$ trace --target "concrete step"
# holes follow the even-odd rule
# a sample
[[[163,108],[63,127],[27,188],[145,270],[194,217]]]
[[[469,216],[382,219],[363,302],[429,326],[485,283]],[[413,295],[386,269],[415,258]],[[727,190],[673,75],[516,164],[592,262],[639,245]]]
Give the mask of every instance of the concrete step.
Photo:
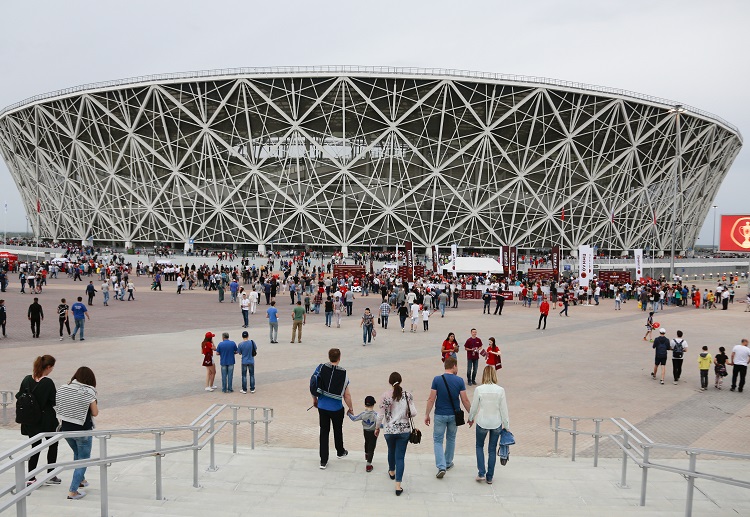
[[[563,458],[514,457],[506,466],[497,465],[494,484],[476,483],[476,461],[474,456],[460,455],[455,458],[455,467],[441,480],[435,478],[436,471],[431,446],[411,446],[407,452],[403,496],[396,498],[393,483],[387,476],[385,443],[381,440],[376,451],[373,473],[366,473],[364,459],[356,452],[341,460],[333,458],[325,471],[320,469],[316,450],[260,447],[253,450],[241,448],[235,456],[229,446],[216,446],[216,471],[207,471],[209,459],[207,447],[200,454],[200,488],[192,488],[192,453],[168,454],[162,461],[164,501],[155,500],[155,461],[151,458],[112,465],[109,470],[109,516],[155,516],[174,515],[204,517],[220,511],[221,516],[260,515],[298,515],[307,516],[408,514],[412,517],[454,515],[463,510],[513,516],[605,516],[629,515],[679,517],[685,513],[686,482],[681,476],[654,470],[650,472],[646,507],[639,507],[641,470],[631,465],[628,474],[629,489],[619,489],[621,466],[620,460],[604,459],[596,469],[589,459],[575,463]],[[28,516],[100,516],[99,468],[90,468],[86,475],[90,483],[86,498],[75,502],[66,499],[67,486],[72,474],[64,471],[62,486],[42,487],[28,498]],[[696,484],[693,515],[730,516],[750,514],[750,491],[700,480]],[[731,461],[700,462],[703,469],[739,478],[747,478],[747,464]],[[149,447],[146,441],[116,439],[108,448],[115,454]],[[63,443],[60,448],[60,459],[68,459],[70,452]],[[0,436],[0,445],[7,446],[11,437]],[[12,478],[5,474],[0,481],[7,482]]]

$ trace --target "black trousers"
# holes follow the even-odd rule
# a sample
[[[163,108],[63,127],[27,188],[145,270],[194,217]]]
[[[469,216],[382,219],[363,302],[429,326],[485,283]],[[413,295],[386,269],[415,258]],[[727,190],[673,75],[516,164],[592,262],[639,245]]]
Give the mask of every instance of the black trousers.
[[[58,443],[54,443],[47,448],[47,463],[52,464],[57,462],[58,448]],[[40,454],[36,453],[29,458],[28,463],[28,472],[34,471],[37,467]],[[41,444],[42,440],[33,443],[31,447],[33,448]],[[51,469],[48,469],[48,473]]]
[[[34,337],[38,337],[40,332],[40,326],[41,320],[37,318],[32,318],[30,322],[30,323],[32,334]]]
[[[708,386],[708,378],[709,370],[700,369],[700,375],[701,387],[703,388],[707,388]]]
[[[377,437],[374,430],[363,430],[364,438],[364,444],[365,458],[368,463],[372,462],[377,442]]]
[[[543,321],[544,323],[544,324],[543,328],[546,329],[547,318],[547,314],[541,314],[540,312],[540,315],[537,329],[539,329],[542,324]]]
[[[339,410],[335,411],[330,411],[318,408],[319,415],[320,435],[319,449],[321,464],[326,464],[329,459],[329,437],[331,426],[333,427],[334,443],[335,448],[338,456],[344,454],[343,433],[343,421],[345,413],[343,407]]]
[[[59,331],[60,337],[63,337],[63,328],[64,326],[67,330],[67,334],[71,336],[69,321],[66,317],[66,319],[59,319]]]
[[[503,298],[503,302],[496,303],[494,314],[497,314],[502,315],[503,305],[504,307],[504,300]]]
[[[737,387],[741,390],[744,388],[747,371],[747,365],[734,365],[732,373],[732,381],[731,388],[734,389]],[[737,380],[738,374],[740,379],[739,386],[737,386]]]
[[[679,381],[681,374],[682,370],[683,360],[682,358],[678,359],[673,358],[672,360],[673,368],[673,373],[674,381]]]

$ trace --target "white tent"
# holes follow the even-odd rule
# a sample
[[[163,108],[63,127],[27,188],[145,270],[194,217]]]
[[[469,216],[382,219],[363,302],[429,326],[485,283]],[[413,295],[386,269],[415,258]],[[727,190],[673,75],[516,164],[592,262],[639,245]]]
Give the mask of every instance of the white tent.
[[[485,274],[489,273],[494,274],[503,274],[503,268],[501,264],[492,258],[484,257],[456,257],[456,274]],[[452,263],[450,262],[442,266],[443,271],[448,275],[452,274]]]

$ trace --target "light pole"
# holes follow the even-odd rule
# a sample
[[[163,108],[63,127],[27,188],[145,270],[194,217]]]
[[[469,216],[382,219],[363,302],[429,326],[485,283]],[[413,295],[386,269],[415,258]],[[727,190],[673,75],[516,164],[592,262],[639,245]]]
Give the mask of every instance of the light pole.
[[[676,105],[667,112],[675,115],[676,154],[675,169],[672,222],[672,235],[670,265],[670,281],[673,281],[675,273],[676,234],[677,218],[678,183],[681,175],[681,140],[679,115],[687,111],[680,105]]]
[[[715,255],[716,253],[715,241],[716,225],[716,211],[717,205],[713,205],[714,212],[713,223],[713,230],[712,247],[712,251]]]

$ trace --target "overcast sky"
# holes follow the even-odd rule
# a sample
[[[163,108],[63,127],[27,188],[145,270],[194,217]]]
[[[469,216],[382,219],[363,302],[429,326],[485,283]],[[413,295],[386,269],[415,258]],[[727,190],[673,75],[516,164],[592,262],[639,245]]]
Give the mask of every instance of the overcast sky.
[[[739,127],[745,138],[750,137],[750,103],[747,98],[750,70],[746,62],[750,44],[750,2],[738,0],[627,0],[530,0],[526,2],[453,0],[299,1],[266,2],[207,0],[101,2],[76,0],[48,1],[3,2],[0,12],[0,103],[3,107],[36,94],[86,83],[151,74],[220,68],[295,65],[381,65],[453,68],[488,72],[533,75],[619,88],[670,99],[714,113]],[[750,213],[750,153],[745,148],[736,159],[715,200],[718,214]],[[9,232],[25,230],[26,220],[17,189],[4,163],[0,163],[0,188],[8,203],[7,227]],[[712,245],[712,210],[697,244]]]

